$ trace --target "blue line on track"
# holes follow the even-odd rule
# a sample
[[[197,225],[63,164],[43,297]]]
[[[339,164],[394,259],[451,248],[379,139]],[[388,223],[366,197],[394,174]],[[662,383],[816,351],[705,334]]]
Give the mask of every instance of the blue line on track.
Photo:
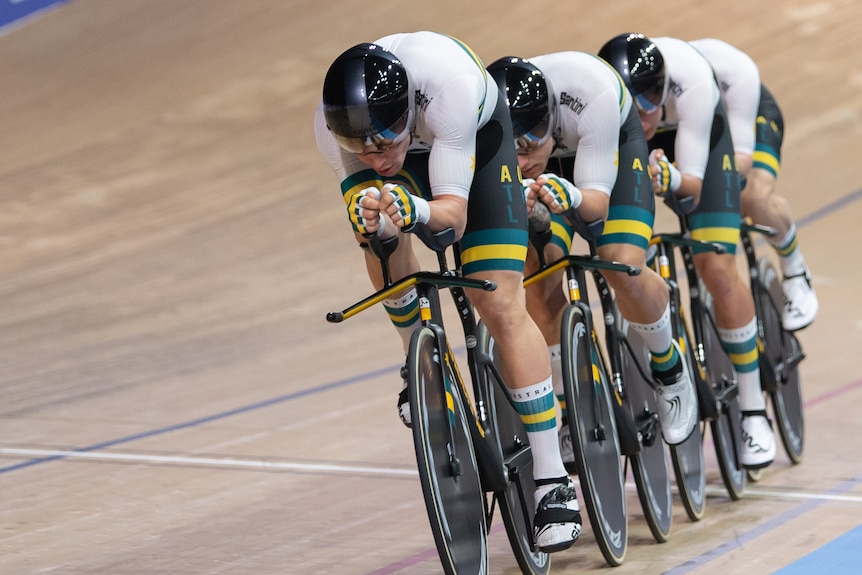
[[[728,540],[724,543],[686,562],[663,573],[662,575],[683,575],[693,571],[728,553],[743,547],[759,537],[768,533],[803,515],[825,503],[827,499],[811,499],[753,528],[746,533]],[[825,493],[829,495],[839,495],[856,488],[862,480],[862,474],[834,487]],[[792,575],[798,575],[812,573],[827,573],[833,575],[833,571],[827,570],[800,571],[792,572]],[[856,564],[857,570],[852,573],[858,573],[858,559]]]
[[[400,369],[399,365],[381,369],[300,391],[273,398],[197,419],[161,428],[127,436],[72,450],[78,452],[88,452],[130,442],[200,425],[278,404],[361,382],[371,378],[389,374]],[[28,460],[0,468],[0,474],[6,473],[16,470],[47,462],[67,458],[59,455]]]
[[[108,441],[76,449],[70,451],[87,452],[97,450],[196,426],[278,404],[353,384],[375,377],[388,374],[399,370],[401,365],[395,365],[315,387],[285,395],[201,418]],[[862,198],[862,189],[859,189],[797,220],[797,227],[803,227],[826,216],[835,211]],[[65,459],[65,456],[52,456],[33,459],[5,466],[0,468],[0,474],[8,473],[13,471],[56,460]]]

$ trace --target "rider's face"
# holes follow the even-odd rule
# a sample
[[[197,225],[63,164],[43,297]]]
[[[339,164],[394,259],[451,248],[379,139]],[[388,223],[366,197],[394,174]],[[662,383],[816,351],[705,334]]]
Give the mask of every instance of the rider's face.
[[[356,154],[357,158],[362,162],[374,170],[379,175],[385,177],[392,177],[402,169],[410,143],[410,137],[389,146],[376,146],[372,145],[366,146],[363,152]]]
[[[638,109],[638,113],[641,123],[644,132],[647,140],[651,140],[655,134],[659,123],[662,117],[663,107],[659,106],[655,110],[648,112]]]
[[[543,144],[537,147],[528,149],[518,148],[518,162],[523,177],[535,179],[544,172],[551,154],[553,150],[554,142],[553,138],[549,138]]]

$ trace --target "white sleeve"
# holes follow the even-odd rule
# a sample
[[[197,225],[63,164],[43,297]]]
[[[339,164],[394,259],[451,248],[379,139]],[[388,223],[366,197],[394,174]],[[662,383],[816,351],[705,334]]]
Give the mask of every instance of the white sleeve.
[[[452,194],[467,198],[475,173],[476,140],[479,118],[479,105],[485,96],[485,86],[476,81],[480,76],[472,74],[457,78],[444,88],[426,111],[426,124],[433,129],[434,139],[429,158],[429,178],[433,197]],[[489,94],[485,104],[495,105],[497,94]]]
[[[579,137],[575,159],[573,183],[580,189],[595,189],[610,195],[615,184],[618,171],[618,154],[620,126],[620,113],[619,96],[612,90],[608,89],[592,100],[588,108],[582,115],[578,124]]]
[[[685,94],[676,100],[676,111],[679,117],[675,142],[675,162],[676,166],[682,174],[688,174],[703,180],[709,156],[712,128],[716,105],[719,99],[718,88],[710,78],[710,82],[702,82],[686,90]]]
[[[735,152],[741,154],[752,155],[755,144],[755,124],[760,101],[760,82],[759,73],[753,77],[737,78],[734,84],[727,89],[724,99]]]

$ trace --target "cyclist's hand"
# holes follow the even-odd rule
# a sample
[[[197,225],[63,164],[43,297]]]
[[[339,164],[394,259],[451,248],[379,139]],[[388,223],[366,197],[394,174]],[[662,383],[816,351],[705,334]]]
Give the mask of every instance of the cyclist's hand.
[[[682,182],[682,177],[679,171],[669,160],[661,149],[655,149],[650,153],[649,160],[649,165],[650,173],[653,183],[654,193],[658,195],[666,194],[668,192],[676,192],[679,188]]]
[[[380,191],[375,187],[369,187],[355,193],[348,201],[347,208],[349,218],[355,232],[364,235],[375,233],[381,230],[383,222],[380,216]]]
[[[579,189],[572,183],[565,179],[554,174],[542,174],[537,180],[538,187],[537,192],[539,197],[548,207],[553,213],[558,214],[564,213],[568,210],[578,208],[582,200],[582,195]]]
[[[417,223],[428,223],[430,216],[430,207],[428,202],[422,198],[412,194],[402,185],[389,183],[384,185],[382,189],[381,207],[391,218],[394,223],[405,232],[409,231]]]
[[[536,201],[537,197],[537,193],[533,189],[533,184],[535,184],[535,180],[531,178],[523,178],[521,181],[523,187],[523,191],[526,203],[527,213],[530,214]]]

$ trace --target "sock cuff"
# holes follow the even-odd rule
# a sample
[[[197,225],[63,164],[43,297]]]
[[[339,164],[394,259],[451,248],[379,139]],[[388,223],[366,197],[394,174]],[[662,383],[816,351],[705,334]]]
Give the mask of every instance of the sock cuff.
[[[670,309],[668,304],[665,309],[660,318],[651,324],[643,324],[629,321],[629,324],[636,330],[640,332],[657,332],[663,330],[669,325],[670,319]]]
[[[744,343],[756,338],[757,334],[757,326],[756,317],[753,317],[749,323],[739,328],[727,329],[719,327],[718,330],[720,338],[722,341],[730,343]]]
[[[413,303],[418,298],[417,290],[413,287],[408,293],[401,297],[384,300],[383,304],[387,307],[393,309],[398,309],[403,308]]]
[[[553,393],[552,379],[550,377],[545,380],[527,387],[515,389],[511,388],[508,389],[511,398],[517,402],[524,402],[536,400]]]

